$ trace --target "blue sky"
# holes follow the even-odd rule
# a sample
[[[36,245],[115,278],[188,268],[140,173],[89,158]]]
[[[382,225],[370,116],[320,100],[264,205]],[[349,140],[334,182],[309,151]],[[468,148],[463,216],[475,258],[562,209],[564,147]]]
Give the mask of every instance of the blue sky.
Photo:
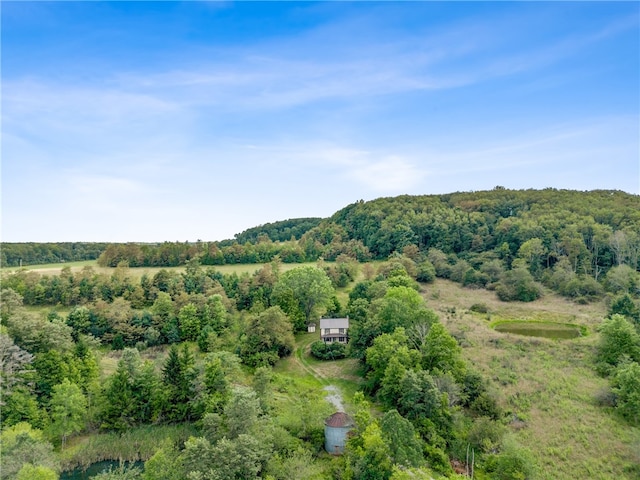
[[[402,194],[431,194],[490,189],[497,185],[513,188],[617,189],[640,194],[640,5],[636,2],[358,3],[237,2],[2,2],[2,241],[168,241],[223,240],[258,224],[299,217],[327,217],[352,202]]]

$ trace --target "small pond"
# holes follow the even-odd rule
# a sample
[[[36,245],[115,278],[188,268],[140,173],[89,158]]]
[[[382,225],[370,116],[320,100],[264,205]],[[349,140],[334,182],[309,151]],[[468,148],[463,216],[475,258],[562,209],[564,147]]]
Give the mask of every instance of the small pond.
[[[510,321],[496,324],[493,328],[497,331],[505,333],[510,333],[527,336],[540,337],[555,339],[570,339],[582,336],[582,332],[579,326],[575,325],[562,324],[558,323],[535,322],[527,321]]]
[[[96,462],[88,466],[86,470],[79,468],[70,471],[62,472],[60,476],[60,480],[87,480],[110,468],[116,469],[120,467],[120,462],[118,461],[107,460],[107,461]],[[131,466],[143,469],[144,464],[141,460],[136,462],[124,462],[124,466]]]

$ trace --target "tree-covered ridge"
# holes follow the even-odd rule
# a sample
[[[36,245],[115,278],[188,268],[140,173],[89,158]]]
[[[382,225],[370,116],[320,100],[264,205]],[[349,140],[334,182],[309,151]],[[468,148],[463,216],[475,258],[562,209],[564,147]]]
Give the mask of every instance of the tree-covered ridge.
[[[421,250],[437,248],[447,253],[466,254],[500,248],[506,242],[510,255],[515,255],[522,244],[533,238],[540,238],[550,252],[566,238],[571,237],[581,241],[591,254],[610,255],[603,263],[617,262],[612,236],[617,231],[625,232],[629,251],[624,253],[625,258],[637,265],[638,235],[640,228],[640,197],[619,191],[594,191],[586,192],[550,189],[540,190],[508,190],[498,187],[492,191],[462,192],[444,195],[406,196],[382,198],[367,202],[360,201],[344,208],[331,217],[332,222],[343,227],[349,239],[360,240],[376,258],[382,258],[413,243]]]
[[[417,263],[417,280],[426,281],[435,276],[451,279],[465,286],[493,289],[502,300],[531,301],[543,295],[542,285],[566,297],[582,302],[592,301],[606,293],[640,295],[640,197],[619,191],[512,190],[496,187],[493,191],[452,193],[446,195],[404,196],[356,202],[307,230],[297,240],[294,235],[285,241],[274,241],[268,236],[270,231],[288,232],[287,228],[308,228],[319,219],[301,219],[278,222],[246,231],[248,239],[256,235],[256,242],[166,242],[159,244],[109,244],[99,258],[98,265],[114,267],[123,262],[132,267],[164,267],[184,265],[195,259],[202,265],[267,263],[277,259],[285,263],[315,262],[320,259],[330,261],[346,258],[363,262],[373,258],[383,260],[393,255],[405,255]]]
[[[317,226],[323,220],[320,218],[313,217],[311,218],[303,218],[291,219],[269,223],[248,229],[239,234],[235,235],[235,241],[241,244],[248,243],[257,243],[261,237],[266,237],[275,242],[281,242],[289,240],[293,238],[298,239],[305,233],[312,228]]]
[[[22,265],[28,265],[93,260],[97,259],[107,246],[107,243],[72,242],[54,243],[30,243],[2,243],[0,255],[0,265],[4,267],[14,267]]]

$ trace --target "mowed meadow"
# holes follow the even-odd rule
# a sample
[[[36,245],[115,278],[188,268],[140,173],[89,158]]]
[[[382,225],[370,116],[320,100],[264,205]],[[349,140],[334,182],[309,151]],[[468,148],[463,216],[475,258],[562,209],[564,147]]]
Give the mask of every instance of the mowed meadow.
[[[423,294],[429,306],[436,311],[449,331],[463,348],[463,356],[482,372],[508,415],[505,421],[519,442],[531,450],[536,459],[539,479],[611,479],[634,478],[633,467],[640,464],[640,429],[631,426],[609,409],[598,404],[598,397],[608,389],[608,380],[597,375],[593,367],[595,349],[600,337],[596,329],[607,313],[604,303],[578,305],[549,292],[539,300],[527,303],[499,301],[493,291],[464,288],[453,282],[438,279],[432,284],[423,286]],[[573,339],[553,340],[498,332],[491,327],[496,320],[521,320],[568,323],[586,326],[588,335]],[[484,305],[488,313],[476,313],[470,309],[475,305]]]
[[[111,267],[100,267],[96,260],[46,264],[24,266],[22,269],[35,272],[44,275],[59,275],[64,268],[69,268],[72,273],[78,272],[87,267],[91,267],[96,272],[102,274],[110,275],[114,272],[115,268]],[[229,274],[236,273],[239,275],[243,273],[251,274],[260,269],[264,264],[233,264],[231,265],[216,265],[214,268],[224,274]],[[127,271],[132,277],[139,278],[145,275],[152,276],[161,270],[182,272],[186,269],[183,265],[176,267],[149,267],[131,268]],[[299,264],[281,264],[281,270],[286,271],[301,265]],[[2,273],[17,271],[21,269],[14,267],[2,267]]]

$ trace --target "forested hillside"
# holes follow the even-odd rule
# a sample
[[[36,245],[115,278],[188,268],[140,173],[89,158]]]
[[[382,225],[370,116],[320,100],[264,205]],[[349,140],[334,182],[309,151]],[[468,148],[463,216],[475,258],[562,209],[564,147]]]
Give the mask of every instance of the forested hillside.
[[[280,242],[294,239],[298,239],[305,233],[312,228],[317,226],[323,219],[315,218],[309,218],[291,219],[262,225],[248,229],[235,236],[235,241],[242,244],[247,243],[257,243],[261,237],[265,237],[275,242]]]
[[[131,266],[177,266],[195,258],[204,265],[269,262],[277,256],[284,263],[324,260],[333,261],[342,255],[361,261],[387,258],[393,254],[404,254],[420,262],[420,278],[427,279],[433,275],[451,279],[464,285],[495,289],[504,300],[532,300],[542,295],[541,284],[567,297],[587,302],[601,297],[605,292],[638,294],[634,279],[640,265],[640,197],[619,191],[507,190],[499,187],[491,191],[387,198],[351,204],[307,231],[297,240],[273,242],[274,230],[287,231],[287,222],[252,229],[241,238],[255,238],[256,242],[165,243],[158,245],[110,244],[99,258],[99,265],[114,267],[122,261]],[[315,220],[302,221],[299,225],[310,226]]]
[[[331,222],[343,227],[349,239],[362,241],[375,258],[382,258],[409,245],[415,245],[421,250],[437,248],[445,252],[466,256],[493,250],[509,259],[514,258],[524,243],[536,238],[542,242],[541,266],[550,267],[563,255],[568,256],[575,270],[586,273],[617,264],[630,262],[634,266],[638,260],[640,221],[640,197],[617,191],[599,191],[583,192],[551,189],[514,191],[497,187],[491,191],[455,193],[447,195],[403,196],[356,203],[338,212],[331,218]]]

